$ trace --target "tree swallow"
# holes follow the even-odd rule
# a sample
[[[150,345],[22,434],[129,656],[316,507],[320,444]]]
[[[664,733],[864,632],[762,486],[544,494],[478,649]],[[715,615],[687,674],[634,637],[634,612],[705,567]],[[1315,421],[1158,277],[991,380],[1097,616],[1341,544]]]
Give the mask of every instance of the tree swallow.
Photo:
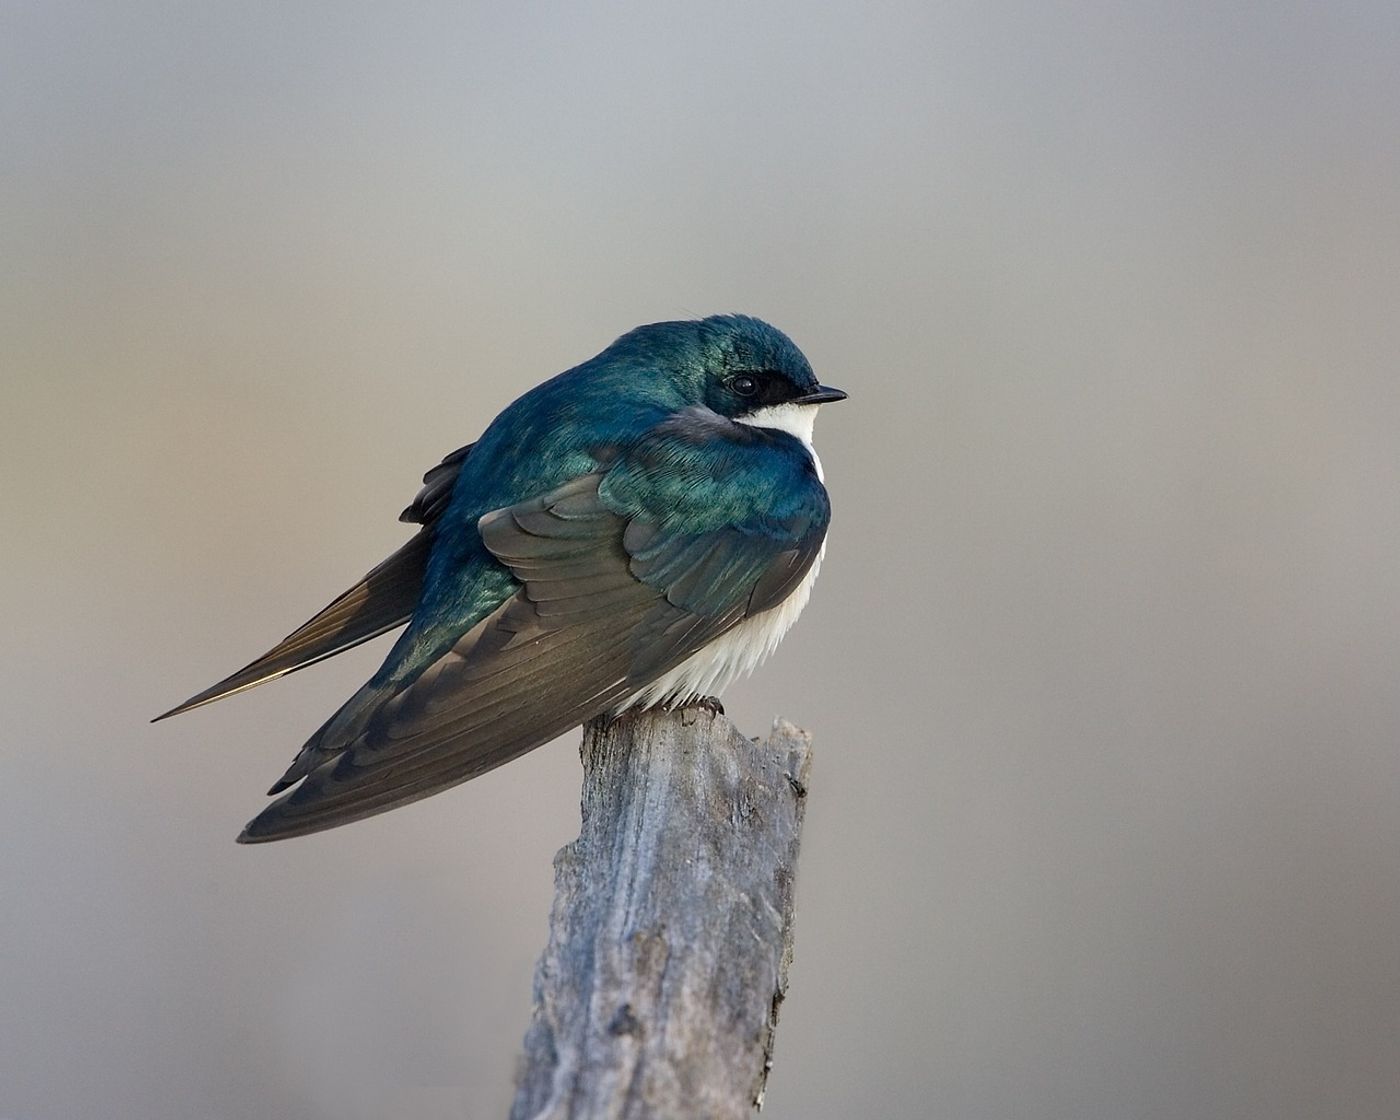
[[[423,477],[425,485],[400,519],[421,526],[415,537],[257,661],[159,717],[165,718],[285,675],[407,623],[380,669],[309,739],[269,795],[282,795],[246,826],[239,842],[263,842],[316,832],[392,809],[478,776],[601,714],[680,705],[716,695],[767,657],[802,612],[821,562],[831,512],[811,434],[818,407],[847,395],[818,383],[806,358],[784,333],[753,317],[730,315],[637,327],[592,359],[526,392],[496,417],[477,442],[454,451]]]

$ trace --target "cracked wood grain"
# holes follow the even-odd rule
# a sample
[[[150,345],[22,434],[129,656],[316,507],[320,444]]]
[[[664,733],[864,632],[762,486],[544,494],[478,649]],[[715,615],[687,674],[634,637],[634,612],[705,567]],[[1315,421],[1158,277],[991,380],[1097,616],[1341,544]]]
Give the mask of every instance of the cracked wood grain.
[[[771,1062],[774,1033],[791,960],[794,881],[810,761],[810,737],[781,719],[765,742],[749,740],[724,716],[697,705],[670,712],[636,713],[587,725],[582,750],[584,770],[581,836],[558,853],[548,944],[536,968],[533,1018],[527,1032],[511,1120],[724,1120],[749,1117],[760,1107]]]

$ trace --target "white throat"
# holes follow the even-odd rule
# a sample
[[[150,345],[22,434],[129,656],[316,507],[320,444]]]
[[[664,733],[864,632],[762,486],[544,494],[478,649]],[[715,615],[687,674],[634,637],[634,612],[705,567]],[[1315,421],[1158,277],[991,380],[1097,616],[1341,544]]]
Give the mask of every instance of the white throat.
[[[736,417],[736,422],[752,426],[783,431],[796,437],[807,449],[812,459],[819,480],[824,481],[822,465],[813,445],[813,428],[820,404],[804,404],[784,403],[765,407],[743,417]]]

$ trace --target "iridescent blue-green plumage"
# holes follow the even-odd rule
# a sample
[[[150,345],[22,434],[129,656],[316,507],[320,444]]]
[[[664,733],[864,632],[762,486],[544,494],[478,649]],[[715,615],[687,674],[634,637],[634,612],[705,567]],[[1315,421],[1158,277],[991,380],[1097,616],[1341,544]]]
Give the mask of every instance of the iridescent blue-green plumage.
[[[617,708],[720,636],[783,602],[810,571],[825,537],[830,510],[812,453],[790,432],[758,424],[766,404],[796,407],[842,397],[819,385],[804,357],[784,334],[754,318],[724,315],[701,321],[654,324],[631,332],[595,358],[529,391],[500,414],[477,441],[425,475],[425,488],[403,516],[423,528],[402,550],[267,655],[174,711],[184,710],[298,668],[408,621],[379,671],[307,742],[273,793],[292,788],[248,826],[243,841],[275,839],[324,829],[412,801],[483,772],[600,713]]]

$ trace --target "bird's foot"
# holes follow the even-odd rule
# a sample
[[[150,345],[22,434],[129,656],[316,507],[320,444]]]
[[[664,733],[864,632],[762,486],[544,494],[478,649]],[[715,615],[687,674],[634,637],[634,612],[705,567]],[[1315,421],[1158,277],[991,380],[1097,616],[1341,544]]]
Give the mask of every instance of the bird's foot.
[[[719,698],[714,696],[707,696],[699,698],[692,702],[693,706],[699,707],[709,712],[713,715],[720,716],[725,715],[725,710],[723,705]]]

